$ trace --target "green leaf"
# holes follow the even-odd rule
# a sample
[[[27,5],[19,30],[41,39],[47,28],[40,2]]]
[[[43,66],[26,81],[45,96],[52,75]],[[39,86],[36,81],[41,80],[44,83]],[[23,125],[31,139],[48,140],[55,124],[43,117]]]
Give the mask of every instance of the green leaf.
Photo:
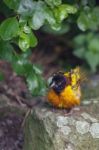
[[[54,30],[48,25],[43,26],[42,29],[44,32],[49,33],[54,35],[58,35],[59,36],[64,34],[68,32],[69,32],[70,28],[69,24],[63,23],[62,22],[61,29],[59,30]]]
[[[0,35],[3,40],[10,40],[14,37],[16,37],[19,33],[19,25],[17,19],[14,17],[10,18],[9,18],[3,21],[0,26]]]
[[[18,74],[16,75],[25,75],[25,70],[24,65],[25,61],[24,60],[21,56],[15,55],[14,57],[12,66],[14,71]]]
[[[17,10],[21,1],[22,0],[4,0],[5,4],[10,8],[16,10]]]
[[[29,50],[29,47],[35,47],[37,45],[37,41],[36,37],[32,32],[32,30],[29,34],[23,33],[20,34],[19,42],[19,46],[21,50],[25,52],[28,48]]]
[[[99,37],[95,38],[95,36],[90,42],[89,40],[89,45],[88,46],[89,50],[95,52],[99,52]]]
[[[99,23],[99,7],[94,7],[92,13],[92,17],[94,24],[95,27],[94,28],[98,29]]]
[[[87,8],[81,12],[81,13],[77,21],[78,26],[82,31],[86,31],[87,29],[96,30],[98,29],[99,23],[99,7],[94,7],[96,8],[90,9],[89,7]]]
[[[49,6],[53,8],[55,6],[57,6],[61,4],[62,2],[62,0],[45,0],[45,1]]]
[[[36,11],[33,16],[30,23],[31,23],[31,27],[35,30],[37,30],[44,24],[45,18],[43,14],[44,13],[39,12],[41,11]]]
[[[99,53],[95,53],[91,51],[86,51],[86,52],[85,56],[86,60],[91,68],[91,69],[94,73],[96,70],[96,68],[99,64]]]
[[[70,14],[75,14],[77,11],[77,7],[72,5],[67,4],[63,4],[61,5],[62,9],[66,9],[67,13]]]
[[[29,71],[30,73],[32,69],[33,71],[32,65],[28,60],[26,57],[25,58],[23,54],[21,55],[15,55],[13,59],[13,63],[12,66],[14,71],[19,75],[25,76],[26,77],[29,73]]]
[[[12,62],[13,56],[13,52],[14,50],[11,44],[7,42],[0,40],[0,59],[1,59]]]
[[[64,19],[68,17],[68,14],[73,14],[77,12],[77,11],[76,7],[66,4],[61,4],[63,5],[60,5],[56,8],[54,10],[54,14],[58,22],[62,22]]]
[[[36,8],[37,2],[32,0],[21,0],[18,10],[17,10],[20,15],[27,17],[28,15],[28,17],[32,16]]]
[[[26,25],[27,23],[28,17],[27,17],[20,15],[19,22],[19,24],[20,28],[26,26],[24,25],[28,26]]]
[[[53,30],[60,30],[61,26],[61,24],[57,23],[54,13],[52,10],[53,9],[51,9],[45,5],[44,4],[43,11],[44,11],[42,15],[44,15],[45,21],[50,25]]]
[[[44,96],[46,95],[46,91],[47,85],[44,79],[39,75],[38,77],[39,85],[39,94],[37,95]]]
[[[92,71],[95,72],[97,67],[99,64],[99,38],[98,34],[92,32],[88,32],[90,33],[82,34],[78,35],[74,40],[74,45],[75,49],[73,53],[78,57],[83,59],[86,60],[86,61],[89,65]]]
[[[36,74],[40,74],[41,75],[42,74],[42,70],[40,66],[36,65],[33,65],[33,70],[34,70]]]
[[[35,96],[38,95],[39,89],[39,84],[38,79],[36,74],[30,73],[27,78],[26,80],[28,85],[28,87],[32,94],[33,95]]]
[[[45,19],[45,14],[44,9],[45,5],[42,1],[38,1],[38,3],[37,3],[35,11],[34,11],[32,19],[30,20],[30,24],[33,29],[36,30],[40,28],[44,23]]]
[[[46,90],[46,85],[44,80],[41,76],[41,75],[36,73],[33,71],[31,72],[30,72],[26,79],[28,86],[28,87],[30,91],[33,96],[42,96],[43,95],[44,97]]]
[[[30,27],[25,24],[26,25],[21,26],[23,27],[23,31],[28,34],[32,32],[31,31]]]
[[[31,72],[32,68],[32,64],[26,63],[27,64],[22,64],[22,61],[20,60],[18,61],[17,61],[12,64],[13,68],[13,70],[18,74],[16,75],[20,75],[26,77],[28,77],[26,76],[30,73],[28,72]]]
[[[82,12],[79,17],[77,21],[78,26],[82,31],[86,31],[87,30],[89,25],[90,19],[88,19],[87,15],[83,12]]]
[[[38,42],[36,37],[32,31],[29,35],[30,39],[30,45],[31,47],[35,47],[36,46]]]
[[[26,71],[24,66],[25,65],[21,64],[21,61],[16,61],[18,62],[15,62],[12,64],[13,68],[13,70],[17,73],[15,74],[19,75],[25,76]]]
[[[49,7],[45,6],[44,9],[45,20],[50,24],[48,25],[54,26],[52,25],[56,24],[56,20],[53,12]]]
[[[59,31],[60,31],[62,27],[61,24],[62,23],[58,23],[51,25],[52,30]]]
[[[85,42],[85,35],[84,34],[80,34],[74,38],[74,42],[76,46],[77,44],[77,48],[79,46],[83,46]]]
[[[28,35],[30,43],[30,47],[35,47],[37,45],[37,41],[38,42],[36,37],[32,31],[28,34]]]
[[[85,54],[85,48],[84,47],[80,47],[82,48],[75,49],[73,52],[74,55],[80,58],[84,58]]]
[[[19,46],[21,50],[25,52],[30,46],[30,40],[28,34],[22,33],[19,39]]]
[[[85,34],[85,42],[89,44],[90,41],[94,39],[92,38],[97,38],[95,37],[96,35],[92,33],[94,32],[89,32],[88,34]]]
[[[59,7],[54,9],[54,13],[55,17],[57,20],[57,22],[61,23],[64,19],[68,17],[68,14],[66,10],[61,6]]]
[[[22,58],[28,60],[28,59],[32,54],[32,52],[29,48],[29,50],[21,54]]]
[[[42,70],[36,65],[32,65],[32,63],[28,62],[30,61],[26,59],[26,56],[25,58],[23,54],[21,55],[16,55],[14,59],[13,60],[13,65],[12,63],[13,69],[17,74],[25,77],[28,87],[30,91],[33,96],[44,95],[45,95],[46,89],[46,84],[44,80],[41,75],[42,74]]]

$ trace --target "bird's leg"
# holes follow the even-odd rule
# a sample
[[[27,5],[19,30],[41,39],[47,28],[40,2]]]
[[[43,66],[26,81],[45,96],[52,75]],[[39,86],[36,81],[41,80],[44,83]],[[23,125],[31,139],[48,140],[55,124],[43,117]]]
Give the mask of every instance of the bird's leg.
[[[54,105],[52,105],[52,112],[56,113],[56,109]]]
[[[69,115],[74,115],[72,114],[77,113],[81,110],[80,109],[79,107],[75,107],[73,108],[65,109],[65,111],[64,115],[68,116]]]
[[[63,110],[65,116],[72,115],[73,114],[73,110],[70,108],[66,109],[65,107]]]

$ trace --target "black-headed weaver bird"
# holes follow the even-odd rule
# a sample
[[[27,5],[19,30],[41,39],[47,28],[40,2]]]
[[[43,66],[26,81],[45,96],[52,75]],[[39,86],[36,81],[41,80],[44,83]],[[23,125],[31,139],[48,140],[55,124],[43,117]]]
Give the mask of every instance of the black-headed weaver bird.
[[[81,96],[81,87],[80,87],[82,79],[81,78],[80,68],[79,67],[75,67],[77,68],[70,70],[72,71],[66,72],[58,72],[53,75],[49,86],[50,86],[49,89],[47,96],[48,100],[52,105],[57,107],[59,108],[63,108],[70,109],[75,106],[80,104]]]

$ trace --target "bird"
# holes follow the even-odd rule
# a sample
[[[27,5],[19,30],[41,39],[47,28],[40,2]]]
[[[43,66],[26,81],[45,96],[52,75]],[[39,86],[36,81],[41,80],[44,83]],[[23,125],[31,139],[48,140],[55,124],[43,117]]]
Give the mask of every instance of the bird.
[[[69,70],[71,71],[65,72],[61,71],[57,72],[54,74],[53,75],[51,80],[49,84],[49,89],[47,94],[47,98],[50,103],[55,107],[60,108],[71,109],[76,106],[79,105],[80,105],[81,97],[82,96],[81,91],[81,82],[83,81],[84,77],[82,79],[81,71],[80,73],[80,68],[78,67],[74,67],[76,68]]]

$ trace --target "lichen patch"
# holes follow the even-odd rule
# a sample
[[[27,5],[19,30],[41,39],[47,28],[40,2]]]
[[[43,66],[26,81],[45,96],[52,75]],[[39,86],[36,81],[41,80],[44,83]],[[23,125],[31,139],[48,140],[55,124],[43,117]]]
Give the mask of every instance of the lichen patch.
[[[60,116],[58,116],[57,119],[57,126],[60,127],[66,126],[68,123],[68,117]]]
[[[90,132],[93,138],[99,138],[99,123],[93,123],[91,127],[90,128]]]
[[[71,128],[69,126],[65,126],[61,128],[60,127],[60,131],[61,131],[63,135],[67,136],[71,131]]]
[[[78,133],[83,134],[87,133],[89,131],[90,127],[89,123],[85,121],[77,121],[76,124],[76,131],[77,129]]]
[[[66,150],[74,150],[74,146],[70,144],[69,143],[65,149]]]
[[[84,100],[82,103],[85,105],[88,105],[92,102],[89,100]]]

